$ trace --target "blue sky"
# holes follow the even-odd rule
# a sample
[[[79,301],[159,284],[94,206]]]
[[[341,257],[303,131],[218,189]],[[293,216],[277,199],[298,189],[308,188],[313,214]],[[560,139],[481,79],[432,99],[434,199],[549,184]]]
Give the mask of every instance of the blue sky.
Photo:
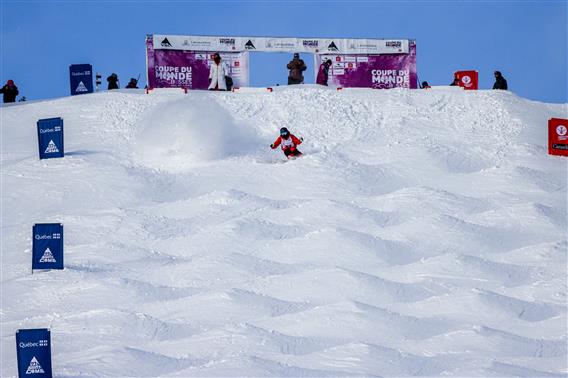
[[[17,1],[1,0],[1,41],[0,82],[13,79],[28,99],[59,97],[69,94],[68,65],[76,63],[89,63],[105,77],[114,72],[118,73],[123,87],[130,77],[141,75],[142,86],[145,80],[145,34],[154,34],[319,37],[388,38],[411,38],[417,40],[417,62],[419,79],[428,81],[433,85],[446,85],[451,82],[454,70],[475,69],[479,71],[481,88],[490,88],[493,83],[493,70],[501,70],[508,81],[510,89],[523,97],[548,102],[567,102],[567,1],[304,1],[135,1]],[[288,54],[253,53],[251,57],[251,85],[256,86],[286,83]],[[313,82],[312,74],[306,74],[306,82]],[[306,63],[312,64],[311,56],[305,56]]]

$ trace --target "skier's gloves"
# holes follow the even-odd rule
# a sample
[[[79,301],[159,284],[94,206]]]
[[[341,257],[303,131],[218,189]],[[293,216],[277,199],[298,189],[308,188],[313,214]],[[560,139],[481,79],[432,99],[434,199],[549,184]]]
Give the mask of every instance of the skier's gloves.
[[[301,139],[299,140],[303,142],[304,140],[304,138],[303,137],[298,138]]]
[[[269,146],[273,149],[274,149],[274,145],[272,144]]]

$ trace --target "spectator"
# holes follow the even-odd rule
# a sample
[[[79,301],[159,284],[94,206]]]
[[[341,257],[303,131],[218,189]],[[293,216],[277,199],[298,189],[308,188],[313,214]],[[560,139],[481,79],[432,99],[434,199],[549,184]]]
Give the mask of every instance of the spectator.
[[[299,53],[294,53],[293,58],[288,64],[287,67],[289,70],[288,85],[299,84],[303,83],[304,80],[303,73],[307,68],[303,60],[300,58]]]
[[[427,89],[431,88],[431,87],[427,81],[423,81],[421,84],[420,88],[423,89]],[[453,83],[452,84],[453,86]]]
[[[107,90],[119,89],[118,82],[119,80],[117,74],[113,73],[108,77],[107,78],[108,86]]]
[[[231,91],[233,87],[234,83],[232,77],[228,76],[226,76],[226,85],[227,91]]]
[[[13,80],[8,80],[6,84],[0,89],[0,93],[3,93],[3,102],[6,103],[12,103],[16,101],[16,97],[19,93],[17,86],[15,85]]]
[[[502,75],[500,71],[495,71],[494,74],[495,78],[495,82],[493,86],[493,89],[506,90],[508,90],[508,85],[506,80]]]
[[[134,78],[130,78],[130,80],[126,86],[125,88],[130,89],[138,89],[137,84],[138,80]]]
[[[460,79],[459,79],[457,74],[454,74],[454,79],[452,83],[451,82],[450,86],[460,86]]]
[[[213,63],[210,68],[209,79],[210,83],[208,89],[211,90],[215,90],[226,91],[227,87],[226,84],[226,76],[228,76],[228,70],[224,63],[221,62],[221,58],[218,52],[213,55]]]
[[[332,60],[328,59],[320,65],[316,81],[316,84],[327,86],[328,84],[329,70],[332,65]]]

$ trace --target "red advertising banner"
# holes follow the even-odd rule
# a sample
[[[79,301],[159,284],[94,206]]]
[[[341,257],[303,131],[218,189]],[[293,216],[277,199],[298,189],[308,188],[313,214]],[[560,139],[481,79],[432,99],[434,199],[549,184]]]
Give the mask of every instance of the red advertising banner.
[[[455,77],[459,79],[459,86],[463,87],[466,90],[478,90],[478,72],[474,70],[469,70],[467,71],[459,71],[455,72]]]
[[[553,155],[568,156],[568,119],[551,118],[548,122],[548,150],[549,154]]]

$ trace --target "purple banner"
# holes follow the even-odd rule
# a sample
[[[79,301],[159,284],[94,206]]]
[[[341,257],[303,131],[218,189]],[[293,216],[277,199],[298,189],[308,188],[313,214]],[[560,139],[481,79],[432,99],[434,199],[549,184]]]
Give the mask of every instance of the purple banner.
[[[417,89],[416,52],[416,45],[412,43],[408,54],[363,55],[359,54],[355,55],[332,55],[328,54],[324,55],[318,55],[316,59],[318,66],[321,62],[331,59],[332,65],[329,71],[328,85],[347,87],[363,87],[381,89],[386,89],[399,87]]]
[[[201,51],[173,50],[154,49],[152,40],[150,37],[146,42],[147,52],[148,86],[151,88],[176,88],[199,89],[207,89],[209,85],[209,72],[213,53]],[[239,86],[248,85],[248,52],[223,52],[220,55],[232,78],[235,86]]]

